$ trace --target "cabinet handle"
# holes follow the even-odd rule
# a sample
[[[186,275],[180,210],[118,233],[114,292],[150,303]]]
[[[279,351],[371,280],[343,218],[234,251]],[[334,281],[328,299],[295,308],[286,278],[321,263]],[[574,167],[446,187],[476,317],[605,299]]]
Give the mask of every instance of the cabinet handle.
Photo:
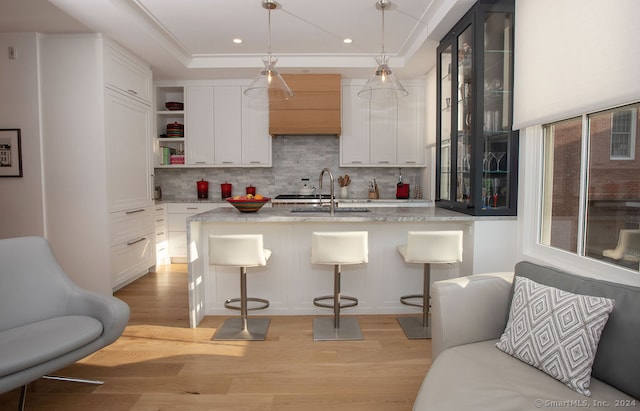
[[[145,211],[144,207],[143,209],[139,209],[135,210],[127,211],[124,213],[127,215],[143,212]]]
[[[164,221],[164,219],[157,219],[156,222],[159,223]]]
[[[361,161],[351,161],[352,164],[360,164],[363,162]]]
[[[195,164],[206,164],[206,162],[204,161],[196,161]]]
[[[379,164],[389,164],[389,161],[378,161]]]
[[[144,237],[140,238],[140,239],[130,242],[127,243],[127,246],[130,246],[145,240],[147,239]]]
[[[234,164],[234,162],[232,161],[222,161],[222,164]]]
[[[187,207],[188,210],[198,210],[198,207]]]
[[[250,164],[261,164],[261,161],[250,161]]]
[[[414,161],[405,161],[405,164],[415,164],[418,162]]]
[[[138,94],[135,90],[129,89],[128,88],[127,92],[134,95],[138,95]]]
[[[159,232],[155,234],[158,236],[160,236],[166,234],[163,232]]]

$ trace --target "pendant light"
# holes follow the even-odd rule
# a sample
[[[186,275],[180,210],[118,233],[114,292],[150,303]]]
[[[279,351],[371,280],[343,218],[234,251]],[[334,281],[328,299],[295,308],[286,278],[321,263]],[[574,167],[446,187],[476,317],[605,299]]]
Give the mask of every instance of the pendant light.
[[[385,53],[384,44],[384,10],[390,8],[391,4],[389,0],[378,0],[376,3],[376,8],[382,11],[382,50],[380,55],[375,58],[378,65],[374,74],[366,83],[362,89],[358,92],[358,96],[365,98],[371,99],[394,98],[407,96],[409,93],[407,92],[388,66],[389,58]]]
[[[250,97],[254,97],[271,101],[278,100],[286,100],[293,96],[293,93],[285,81],[275,68],[278,59],[272,56],[271,47],[271,10],[277,8],[277,3],[272,0],[262,0],[262,7],[268,10],[268,54],[262,58],[264,67],[245,90],[244,94]]]

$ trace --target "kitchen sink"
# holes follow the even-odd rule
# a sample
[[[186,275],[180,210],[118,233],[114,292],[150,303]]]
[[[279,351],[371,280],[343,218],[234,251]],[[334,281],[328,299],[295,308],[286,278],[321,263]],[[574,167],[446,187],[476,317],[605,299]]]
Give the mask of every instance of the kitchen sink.
[[[298,208],[294,208],[290,211],[293,213],[330,213],[330,207],[300,207]],[[368,212],[371,210],[367,208],[357,207],[335,207],[335,213],[364,212]]]

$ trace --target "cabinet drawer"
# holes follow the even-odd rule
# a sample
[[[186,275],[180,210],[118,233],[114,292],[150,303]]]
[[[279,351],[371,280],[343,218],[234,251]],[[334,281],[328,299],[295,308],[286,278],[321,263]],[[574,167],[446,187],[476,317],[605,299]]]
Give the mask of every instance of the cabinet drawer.
[[[154,224],[152,210],[150,206],[111,213],[110,229],[111,231],[111,245],[123,243],[139,238],[145,233],[153,232],[155,228]]]
[[[132,56],[125,52],[117,49],[110,45],[105,48],[105,83],[123,92],[128,95],[149,103],[152,101],[152,77],[150,69]]]
[[[216,208],[216,204],[210,203],[168,203],[168,213],[171,214],[177,213],[186,214],[191,214],[189,215],[197,214]]]
[[[173,232],[186,232],[186,220],[189,214],[172,214],[174,213],[168,215],[168,231]]]
[[[155,244],[152,243],[152,232],[133,241],[117,245],[111,248],[111,263],[113,286],[117,287],[143,273],[147,272],[149,268],[155,264]]]

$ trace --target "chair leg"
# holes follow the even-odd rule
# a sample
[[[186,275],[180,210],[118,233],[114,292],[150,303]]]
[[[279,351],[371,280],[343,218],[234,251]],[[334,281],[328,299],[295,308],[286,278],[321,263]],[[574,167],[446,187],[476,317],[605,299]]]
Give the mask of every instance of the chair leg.
[[[430,299],[430,266],[429,262],[424,264],[423,283],[423,317],[422,324],[425,328],[429,327],[429,323]]]
[[[396,317],[408,339],[427,339],[431,338],[431,328],[429,323],[430,301],[430,269],[431,267],[429,263],[425,263],[423,270],[423,295],[410,295],[402,296],[400,300],[403,304],[422,308],[422,314],[421,318],[410,316],[412,317]],[[409,300],[416,298],[422,298],[422,304],[414,303]]]
[[[18,411],[24,411],[25,404],[27,391],[27,384],[25,384],[21,389],[21,393],[20,395],[18,407]]]
[[[91,384],[96,385],[100,385],[104,384],[104,381],[97,380],[93,380],[78,378],[61,376],[49,375],[45,375],[40,378],[44,379],[73,382]],[[27,389],[28,385],[26,384],[22,386],[19,400],[18,411],[24,411],[26,402]]]
[[[248,331],[248,323],[247,319],[248,315],[247,287],[246,274],[246,267],[241,267],[240,269],[241,285],[240,283],[241,293],[241,302],[240,300],[241,306],[241,313],[242,327],[243,331]]]
[[[341,279],[341,269],[340,265],[335,265],[334,268],[334,328],[338,329],[340,326],[340,297],[341,289],[340,285]]]

